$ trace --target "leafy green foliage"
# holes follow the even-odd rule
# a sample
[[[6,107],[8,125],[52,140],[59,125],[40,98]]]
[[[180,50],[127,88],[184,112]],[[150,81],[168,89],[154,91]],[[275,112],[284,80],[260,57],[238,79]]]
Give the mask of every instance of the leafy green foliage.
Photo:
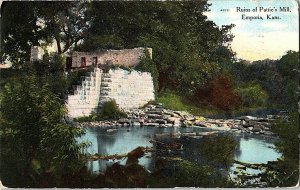
[[[290,114],[289,119],[288,121],[287,121],[283,119],[278,120],[276,124],[272,126],[272,130],[277,134],[279,135],[282,140],[277,143],[277,146],[282,153],[283,151],[283,155],[288,158],[298,159],[299,157],[299,145],[298,141],[299,127],[299,114],[295,112]]]
[[[141,60],[138,65],[134,67],[134,69],[140,71],[144,72],[148,72],[152,74],[151,75],[153,79],[154,87],[156,93],[157,95],[158,87],[158,71],[155,64],[151,58],[149,52],[150,51],[145,50],[145,56],[140,58],[142,59]]]
[[[8,58],[11,61],[15,63],[13,66],[17,67],[22,61],[29,60],[30,56],[30,51],[31,45],[38,45],[38,39],[42,38],[42,34],[40,31],[40,26],[35,25],[37,18],[32,7],[32,3],[28,2],[4,2],[1,7],[1,51],[0,55],[3,62]]]
[[[233,163],[234,159],[234,155],[235,149],[237,145],[236,141],[230,136],[225,136],[221,135],[223,136],[216,136],[208,138],[205,138],[203,142],[199,145],[199,150],[206,160],[214,165],[220,165],[224,167],[228,170],[229,170],[229,166]]]
[[[39,78],[35,76],[34,72],[30,71],[19,75],[18,79],[8,82],[3,90],[1,100],[1,156],[1,178],[4,184],[11,185],[16,185],[23,187],[28,186],[33,187],[39,184],[40,181],[47,173],[57,177],[63,173],[70,172],[78,167],[82,164],[80,161],[81,151],[85,144],[78,144],[75,138],[83,134],[83,130],[66,124],[62,121],[65,111],[65,109],[60,100],[50,89],[51,86],[46,83],[40,83]],[[10,169],[15,167],[15,171]]]
[[[295,112],[291,112],[288,120],[280,119],[276,121],[275,125],[272,126],[272,131],[279,135],[280,139],[275,145],[278,150],[283,153],[283,159],[279,160],[273,168],[273,170],[267,171],[263,174],[264,180],[266,180],[270,187],[289,187],[296,186],[299,181],[299,141],[298,137],[299,131],[299,113]]]
[[[74,119],[74,121],[79,122],[88,122],[106,120],[123,118],[127,117],[127,116],[125,112],[121,111],[117,105],[115,100],[113,100],[111,101],[105,102],[102,107],[100,113],[89,115],[91,116],[85,116],[79,117]]]
[[[121,117],[126,117],[126,114],[120,110],[118,106],[117,105],[115,100],[110,101],[106,102],[105,102],[102,107],[100,114],[100,117],[103,119],[117,119]]]
[[[180,162],[179,162],[174,173],[174,179],[176,186],[183,187],[208,187],[212,184],[211,183],[210,179],[213,172],[212,168],[211,168],[207,166],[200,166],[195,164],[188,161],[182,161]]]
[[[275,106],[290,110],[297,110],[297,96],[296,92],[298,81],[298,52],[293,51],[289,51],[278,60],[270,60],[268,59],[264,60],[256,61],[251,64],[246,61],[239,61],[235,63],[229,64],[229,69],[235,80],[235,86],[240,87],[246,84],[252,84],[254,85],[259,84],[263,90],[267,93],[268,97],[267,105]]]
[[[154,53],[153,60],[147,61],[148,68],[140,65],[140,70],[145,70],[151,72],[154,78],[158,80],[158,93],[167,88],[177,90],[184,94],[191,94],[200,86],[205,84],[207,80],[211,79],[218,70],[217,62],[225,60],[230,60],[232,56],[231,49],[227,46],[233,37],[230,30],[234,25],[224,26],[220,29],[212,22],[207,20],[203,12],[209,9],[206,1],[189,2],[92,2],[89,7],[88,12],[92,17],[89,35],[85,40],[83,44],[77,47],[77,50],[92,51],[98,48],[131,48],[139,46],[152,48]],[[215,55],[220,55],[217,60]]]
[[[262,88],[259,84],[255,83],[250,83],[241,86],[235,89],[235,90],[239,95],[241,97],[243,106],[247,107],[251,107],[262,106],[266,105],[268,97],[268,95]]]
[[[1,56],[3,61],[8,58],[8,60],[14,62],[13,67],[17,67],[25,61],[29,61],[31,46],[46,46],[54,42],[55,42],[58,49],[58,54],[62,54],[77,45],[78,42],[84,38],[87,34],[86,32],[89,27],[88,19],[90,19],[86,14],[87,7],[86,3],[74,2],[29,2],[4,2],[1,11],[1,51]]]
[[[232,78],[229,74],[225,73],[226,74],[221,74],[208,83],[209,84],[205,87],[197,89],[197,90],[193,97],[198,103],[205,102],[209,103],[214,106],[225,111],[228,111],[238,107],[239,106],[241,102],[240,100],[240,96],[234,91],[232,82]]]
[[[211,106],[203,105],[199,106],[195,106],[195,102],[192,101],[184,97],[178,93],[177,93],[173,91],[167,90],[158,96],[157,95],[156,101],[163,104],[164,106],[165,107],[174,110],[182,111],[186,111],[195,115],[209,115],[223,113],[223,111],[215,107]]]

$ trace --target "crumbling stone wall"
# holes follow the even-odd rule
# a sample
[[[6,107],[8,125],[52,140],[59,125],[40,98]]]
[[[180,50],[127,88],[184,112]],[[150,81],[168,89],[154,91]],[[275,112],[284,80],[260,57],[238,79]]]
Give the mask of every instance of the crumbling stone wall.
[[[94,72],[92,72],[87,76],[83,77],[82,84],[74,87],[74,94],[68,96],[67,102],[67,106],[68,112],[69,117],[74,118],[82,116],[88,116],[92,114],[100,111],[102,106],[105,101],[115,100],[118,105],[121,109],[126,110],[133,108],[138,108],[144,105],[148,102],[155,99],[154,94],[154,89],[153,80],[150,73],[134,71],[130,72],[126,70],[119,69],[113,70],[109,70],[109,73],[104,73],[100,68],[95,68]]]
[[[96,62],[97,64],[110,64],[117,65],[132,66],[137,65],[140,60],[141,57],[144,56],[145,48],[143,48],[139,47],[139,48],[130,49],[116,50],[102,50],[94,52],[71,52],[70,56],[72,60],[72,68],[75,68],[82,67],[82,58],[86,59],[85,60],[85,66],[89,66]],[[150,55],[152,58],[152,48],[146,48]],[[96,57],[96,61],[95,60]]]

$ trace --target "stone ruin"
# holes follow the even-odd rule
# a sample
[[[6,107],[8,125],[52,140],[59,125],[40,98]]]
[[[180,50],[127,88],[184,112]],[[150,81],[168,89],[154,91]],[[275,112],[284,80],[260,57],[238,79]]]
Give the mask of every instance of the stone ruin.
[[[67,100],[67,104],[68,114],[70,118],[74,118],[84,116],[88,116],[101,110],[103,103],[108,101],[115,100],[120,109],[125,110],[125,111],[133,108],[137,108],[141,107],[150,101],[155,99],[154,93],[154,89],[153,80],[150,73],[144,72],[132,71],[130,72],[126,70],[120,69],[111,69],[107,72],[105,72],[99,68],[94,68],[94,71],[89,73],[87,76],[82,77],[82,81],[81,85],[74,86],[74,94],[68,96]]]
[[[114,50],[109,50],[101,49],[96,51],[90,52],[81,52],[75,51],[68,54],[66,61],[66,69],[69,70],[88,67],[91,66],[98,67],[96,66],[107,65],[122,65],[127,67],[134,66],[138,64],[141,58],[145,56],[145,52],[147,51],[151,59],[152,57],[152,48],[147,48],[139,47],[137,48],[130,49]]]
[[[73,118],[90,115],[100,111],[104,102],[115,100],[117,104],[122,110],[126,111],[133,108],[138,108],[155,99],[153,80],[150,73],[134,71],[129,72],[129,71],[121,69],[109,69],[111,65],[120,65],[128,67],[137,65],[142,57],[145,56],[145,51],[147,51],[152,59],[152,48],[140,48],[117,50],[101,50],[93,52],[71,52],[69,57],[66,57],[66,70],[71,71],[74,69],[86,69],[86,67],[92,67],[93,71],[84,76],[81,77],[81,85],[73,85],[74,94],[67,95],[66,106],[68,110],[68,117]],[[44,53],[43,48],[35,46],[31,48],[31,61],[38,61],[42,60]]]

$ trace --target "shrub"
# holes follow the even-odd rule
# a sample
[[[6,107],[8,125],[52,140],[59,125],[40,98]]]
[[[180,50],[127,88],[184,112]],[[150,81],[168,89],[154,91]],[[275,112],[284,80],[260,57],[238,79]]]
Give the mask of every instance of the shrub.
[[[155,92],[157,95],[158,87],[158,71],[156,66],[154,62],[150,57],[150,53],[146,50],[145,51],[145,56],[141,57],[141,60],[138,65],[137,65],[133,68],[135,69],[142,72],[150,72],[153,79],[154,86]]]
[[[193,97],[194,102],[201,103],[199,104],[206,105],[212,105],[216,107],[225,111],[228,111],[233,109],[237,107],[241,104],[241,99],[239,95],[234,91],[232,82],[231,77],[229,74],[221,74],[208,83],[207,83],[206,87],[198,88],[194,94]]]
[[[126,117],[126,113],[122,112],[117,105],[115,100],[111,100],[113,101],[109,101],[104,103],[101,111],[100,116],[103,119],[117,119],[122,117]]]
[[[243,106],[249,107],[258,106],[262,106],[266,104],[268,97],[268,95],[266,91],[264,91],[260,85],[256,83],[248,83],[248,84],[241,86],[236,89],[236,91],[240,96],[241,97]]]
[[[30,72],[25,75],[20,74],[19,78],[6,84],[2,92],[0,113],[1,155],[0,163],[1,177],[4,185],[9,186],[13,185],[20,187],[34,187],[38,186],[40,180],[44,179],[46,175],[51,176],[56,179],[63,173],[71,173],[76,170],[83,164],[81,151],[85,146],[85,144],[77,143],[76,138],[84,134],[84,130],[63,123],[62,119],[65,113],[64,105],[62,105],[59,98],[50,89],[48,84],[40,84],[37,77]]]

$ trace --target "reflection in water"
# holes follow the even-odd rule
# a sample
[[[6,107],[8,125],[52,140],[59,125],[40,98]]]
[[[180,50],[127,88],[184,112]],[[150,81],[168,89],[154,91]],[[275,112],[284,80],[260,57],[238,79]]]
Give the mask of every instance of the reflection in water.
[[[152,145],[149,141],[154,138],[155,134],[182,132],[180,133],[189,132],[198,132],[211,131],[211,129],[205,128],[196,128],[192,127],[188,128],[165,128],[143,127],[126,127],[120,128],[114,131],[107,132],[106,129],[93,127],[95,128],[87,128],[87,134],[80,139],[85,140],[89,140],[92,144],[87,150],[87,152],[93,154],[98,153],[103,155],[124,154],[140,146],[147,147],[152,147]],[[268,161],[275,160],[282,155],[270,147],[274,147],[270,139],[263,138],[256,135],[240,135],[236,137],[238,145],[235,155],[235,159],[243,162],[260,163],[265,163]],[[107,167],[113,164],[115,162],[111,161],[97,160],[99,161],[91,161],[87,164],[91,172],[97,173],[100,171],[105,171]],[[186,149],[182,156],[184,158],[188,156],[195,161],[199,159],[199,157],[196,145],[192,143],[188,149]],[[154,158],[145,156],[139,159],[139,164],[145,166],[148,170],[152,170],[154,166]],[[119,160],[121,165],[125,165],[127,159]],[[200,138],[197,142],[201,143]],[[190,155],[183,155],[188,154]]]
[[[275,147],[273,143],[275,141],[269,138],[257,136],[244,135],[240,137],[239,144],[240,153],[239,153],[235,155],[235,159],[241,161],[241,162],[254,163],[266,163],[269,161],[274,161],[281,156],[281,154],[275,150]]]

